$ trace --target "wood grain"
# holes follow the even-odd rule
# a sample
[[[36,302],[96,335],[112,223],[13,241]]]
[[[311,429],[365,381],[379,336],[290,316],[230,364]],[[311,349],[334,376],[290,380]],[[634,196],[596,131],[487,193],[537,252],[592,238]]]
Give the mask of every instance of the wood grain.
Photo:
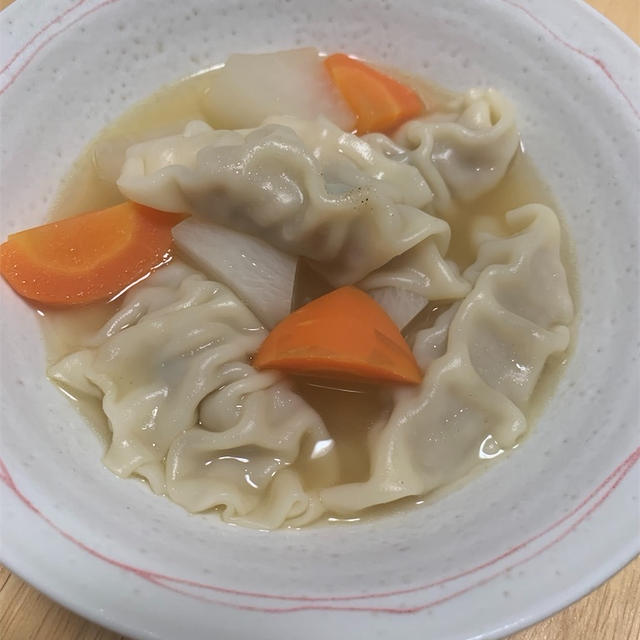
[[[640,558],[636,558],[622,571],[588,596],[557,614],[510,637],[510,640],[639,640],[640,633]],[[123,636],[104,629],[63,608],[24,582],[18,577],[0,565],[0,639],[5,640],[126,640]],[[640,0],[588,0],[590,4],[616,24],[634,40],[640,43]],[[0,0],[0,10],[9,5],[14,0]]]

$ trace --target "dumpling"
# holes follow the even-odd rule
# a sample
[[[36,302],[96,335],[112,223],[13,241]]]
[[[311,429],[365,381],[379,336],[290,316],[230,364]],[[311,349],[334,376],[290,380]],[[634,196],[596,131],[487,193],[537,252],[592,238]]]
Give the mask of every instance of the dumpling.
[[[388,423],[377,434],[371,450],[372,475],[368,481],[329,488],[321,492],[321,499],[328,509],[346,513],[411,495],[421,495],[467,472],[483,457],[489,457],[501,449],[511,447],[526,428],[525,411],[547,358],[566,349],[570,338],[569,325],[573,319],[573,305],[560,255],[560,228],[554,212],[541,205],[528,205],[507,214],[507,222],[514,233],[509,238],[488,238],[481,247],[478,261],[465,272],[474,289],[458,306],[449,327],[446,353],[432,362],[421,387],[416,390],[397,392],[394,410]],[[418,335],[414,349],[423,364],[429,362],[429,352],[442,353],[443,327],[436,325],[433,330]]]
[[[215,131],[203,122],[190,122],[183,135],[163,138],[130,147],[118,184],[123,194],[133,200],[158,209],[185,212],[260,237],[281,250],[310,259],[316,269],[335,286],[355,283],[396,256],[429,239],[442,256],[447,250],[450,234],[447,223],[420,210],[431,198],[430,191],[414,167],[391,161],[355,136],[342,132],[323,119],[297,127],[306,136],[314,139],[315,156],[292,127],[273,123],[248,131]],[[334,144],[335,137],[342,137],[337,149]]]
[[[469,282],[461,278],[456,264],[443,259],[435,243],[424,241],[402,254],[393,259],[381,268],[373,272],[361,281],[359,286],[368,291],[386,287],[390,287],[411,292],[419,295],[430,301],[437,300],[455,300],[464,297],[470,290]]]
[[[76,394],[90,395],[100,400],[113,435],[103,461],[115,473],[124,477],[136,474],[146,478],[156,493],[168,493],[173,500],[194,512],[223,504],[225,520],[240,518],[246,524],[271,528],[279,526],[288,518],[303,517],[310,503],[295,472],[289,468],[296,460],[303,443],[325,443],[319,449],[330,458],[332,454],[331,439],[320,417],[276,373],[258,373],[247,362],[267,335],[260,322],[225,286],[208,280],[190,268],[176,262],[157,271],[128,295],[121,310],[89,341],[87,348],[77,351],[50,368],[49,374],[56,382]]]
[[[433,199],[427,207],[446,218],[454,213],[456,202],[471,201],[497,186],[504,176],[518,148],[520,140],[515,121],[515,110],[509,101],[497,91],[473,89],[451,105],[458,108],[450,113],[440,113],[407,122],[390,138],[382,134],[369,134],[363,138],[391,162],[414,165],[431,188]],[[390,296],[389,291],[401,302],[398,313],[403,322],[418,307],[416,295],[428,300],[453,300],[463,298],[469,291],[468,283],[459,278],[455,264],[442,260],[433,243],[423,242],[396,257],[383,267],[366,277],[359,285],[383,301]]]
[[[380,303],[400,328],[404,327],[429,301],[461,299],[469,292],[470,286],[459,274],[456,265],[442,259],[443,245],[434,237],[428,237],[413,247],[395,257],[386,264],[368,275],[358,285]],[[339,175],[349,170],[352,163],[368,177],[383,181],[397,188],[394,199],[419,208],[431,201],[431,191],[422,177],[406,160],[389,150],[393,145],[382,145],[377,152],[362,138],[343,131],[326,121],[309,122],[289,117],[276,117],[266,121],[287,126],[295,131],[324,167],[325,177],[331,172]]]
[[[362,137],[344,131],[323,117],[310,120],[289,116],[273,116],[265,120],[265,124],[273,124],[293,130],[322,169],[325,181],[329,184],[359,186],[367,186],[372,180],[386,185],[389,194],[394,202],[410,205],[417,208],[423,208],[432,198],[431,190],[421,174],[412,166],[375,149]]]
[[[454,303],[446,310],[439,314],[433,325],[417,332],[413,341],[412,351],[418,363],[422,370],[428,371],[433,361],[443,356],[446,352],[449,327],[453,318],[457,312],[461,302]]]
[[[314,518],[322,513],[305,492],[301,479],[290,467],[299,457],[305,440],[319,446],[330,462],[325,467],[329,479],[337,477],[337,460],[332,458],[332,441],[315,411],[283,381],[272,373],[258,373],[248,365],[243,365],[243,377],[206,397],[200,411],[200,426],[185,431],[175,439],[167,455],[167,492],[171,499],[194,513],[223,505],[222,519],[262,528],[277,528],[288,520],[301,517]]]
[[[438,214],[446,216],[455,208],[455,201],[472,201],[497,186],[504,176],[520,145],[520,137],[516,123],[514,106],[496,89],[471,89],[461,99],[457,109],[450,113],[438,113],[407,122],[394,133],[392,142],[383,134],[370,134],[364,137],[371,145],[401,162],[408,162],[418,169],[433,193],[433,207]]]

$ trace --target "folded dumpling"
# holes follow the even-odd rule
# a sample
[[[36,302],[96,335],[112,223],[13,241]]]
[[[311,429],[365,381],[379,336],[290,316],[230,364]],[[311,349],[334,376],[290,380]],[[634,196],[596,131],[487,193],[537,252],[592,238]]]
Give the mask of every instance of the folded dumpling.
[[[271,123],[249,131],[215,131],[203,122],[191,122],[181,136],[172,136],[135,145],[130,148],[118,184],[123,194],[133,200],[158,209],[187,212],[237,230],[258,236],[285,252],[306,257],[335,286],[355,283],[396,256],[430,238],[441,256],[448,248],[450,230],[447,223],[420,210],[431,199],[431,192],[417,170],[412,166],[390,160],[357,137],[342,131],[323,118],[309,123],[285,119],[286,124]]]
[[[348,484],[323,490],[320,497],[328,509],[347,513],[410,495],[420,495],[462,475],[485,458],[514,445],[527,427],[525,413],[535,386],[549,356],[564,351],[569,344],[573,307],[564,268],[560,259],[560,228],[554,212],[541,205],[529,205],[507,213],[507,222],[514,234],[505,238],[484,238],[477,262],[464,272],[474,289],[456,308],[448,329],[446,351],[442,356],[446,324],[436,322],[434,329],[417,334],[414,350],[423,365],[430,365],[424,380],[418,390],[404,390],[396,393],[396,403],[389,422],[377,434],[371,450],[371,477],[367,482]]]
[[[515,120],[515,109],[508,99],[495,89],[472,89],[451,104],[452,111],[431,114],[405,123],[393,135],[393,141],[381,134],[370,134],[364,137],[373,146],[400,162],[408,162],[417,168],[433,193],[433,208],[440,215],[448,216],[455,207],[455,201],[464,202],[473,200],[497,186],[504,176],[520,145],[520,137]]]
[[[247,363],[266,335],[262,325],[229,289],[206,278],[176,261],[153,274],[126,297],[119,312],[79,350],[50,368],[49,375],[59,384],[74,393],[99,398],[113,434],[103,462],[113,472],[124,477],[134,474],[145,477],[156,492],[165,493],[190,511],[200,511],[221,505],[225,520],[240,519],[243,523],[268,528],[280,527],[286,519],[304,517],[311,503],[296,472],[290,469],[303,447],[324,443],[319,449],[330,458],[332,454],[331,439],[320,417],[277,373],[258,373]]]

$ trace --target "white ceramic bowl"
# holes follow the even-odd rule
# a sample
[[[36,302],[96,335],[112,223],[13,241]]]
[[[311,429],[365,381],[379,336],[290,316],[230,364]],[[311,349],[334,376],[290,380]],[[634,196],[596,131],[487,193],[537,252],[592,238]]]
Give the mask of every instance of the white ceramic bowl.
[[[101,447],[94,435],[45,377],[43,345],[32,312],[2,284],[2,438],[1,451],[2,561],[37,587],[83,615],[132,636],[155,638],[309,638],[344,637],[354,632],[369,638],[491,638],[513,631],[550,614],[586,593],[626,563],[638,550],[638,203],[639,54],[632,42],[585,5],[573,1],[509,0],[475,1],[274,0],[154,2],[150,0],[82,0],[51,3],[20,0],[1,14],[0,105],[2,110],[1,235],[42,222],[60,180],[75,157],[104,124],[161,85],[224,60],[230,52],[275,50],[304,45],[348,52],[423,74],[457,90],[478,84],[497,86],[516,101],[526,146],[560,202],[576,248],[581,286],[581,318],[577,349],[555,395],[532,434],[520,448],[471,483],[434,504],[366,524],[266,533],[230,527],[214,516],[191,516],[139,483],[119,480],[100,465]]]

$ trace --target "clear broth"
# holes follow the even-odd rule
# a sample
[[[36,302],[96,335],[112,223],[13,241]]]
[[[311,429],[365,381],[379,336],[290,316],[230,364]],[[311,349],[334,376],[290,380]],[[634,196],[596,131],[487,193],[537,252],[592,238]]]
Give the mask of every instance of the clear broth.
[[[114,205],[124,200],[113,181],[99,174],[95,150],[111,147],[121,153],[130,144],[161,135],[177,134],[191,119],[203,119],[215,127],[202,103],[212,69],[190,77],[172,86],[166,87],[126,112],[101,132],[76,161],[62,184],[50,212],[49,219],[58,219]],[[392,406],[390,389],[374,385],[332,385],[322,381],[298,379],[294,381],[295,389],[322,417],[334,441],[339,462],[338,478],[328,474],[321,461],[315,461],[304,450],[296,466],[308,488],[366,480],[370,472],[366,443],[370,430],[390,413]],[[545,204],[558,211],[549,189],[541,179],[524,150],[520,149],[499,186],[471,203],[458,205],[458,212],[449,222],[452,229],[452,241],[447,257],[455,261],[462,270],[476,259],[470,239],[474,230],[480,229],[504,235],[509,234],[504,217],[507,211],[532,202]],[[81,338],[95,332],[116,310],[120,302],[118,298],[108,303],[94,305],[74,311],[39,310],[50,364],[76,349]],[[532,399],[528,417],[530,421],[539,415],[563,371],[569,355],[565,353],[548,361]],[[104,442],[109,443],[109,426],[98,400],[90,397],[75,396],[62,389]],[[428,497],[412,498],[370,509],[366,513],[367,519],[403,509],[408,505],[421,504],[451,490],[486,468],[480,463],[476,469],[465,478],[431,493]],[[316,298],[320,289],[308,271],[301,270],[302,276],[297,279],[295,298],[300,301]],[[445,306],[430,305],[405,329],[405,337],[432,323]],[[577,279],[567,234],[563,230],[563,259],[568,275],[573,297],[577,302]],[[363,518],[342,518],[329,515],[324,519],[330,523],[356,521]],[[422,80],[413,83],[425,97],[430,89]],[[448,95],[438,89],[434,94],[442,105]]]

